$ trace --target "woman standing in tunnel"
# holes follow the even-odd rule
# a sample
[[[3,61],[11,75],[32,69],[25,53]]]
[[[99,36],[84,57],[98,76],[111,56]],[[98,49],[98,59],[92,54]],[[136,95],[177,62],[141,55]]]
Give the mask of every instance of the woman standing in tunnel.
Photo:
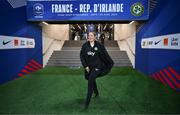
[[[88,39],[86,43],[84,43],[81,49],[80,55],[81,61],[82,64],[85,69],[85,79],[88,80],[88,89],[85,104],[85,109],[87,109],[89,105],[93,93],[94,91],[95,97],[97,97],[99,96],[99,94],[96,82],[96,78],[102,76],[103,76],[110,72],[111,68],[112,68],[114,63],[113,61],[107,52],[104,46],[105,45],[103,45],[97,41],[96,40],[96,33],[94,32],[89,32],[88,35]]]

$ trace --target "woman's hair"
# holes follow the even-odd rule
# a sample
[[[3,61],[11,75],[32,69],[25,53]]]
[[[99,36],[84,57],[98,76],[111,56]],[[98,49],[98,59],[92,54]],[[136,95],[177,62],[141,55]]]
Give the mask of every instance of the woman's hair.
[[[89,33],[93,33],[93,34],[96,38],[96,32],[88,32],[87,36],[88,35],[89,37]]]

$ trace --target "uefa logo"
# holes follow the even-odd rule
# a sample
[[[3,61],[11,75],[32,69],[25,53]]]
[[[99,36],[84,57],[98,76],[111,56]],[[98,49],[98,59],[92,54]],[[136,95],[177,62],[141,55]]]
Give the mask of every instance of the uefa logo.
[[[34,11],[34,15],[38,16],[42,16],[44,13],[44,6],[42,4],[38,3],[33,6]]]
[[[131,10],[132,15],[137,16],[141,16],[144,12],[144,6],[140,3],[138,2],[132,5],[130,10]]]

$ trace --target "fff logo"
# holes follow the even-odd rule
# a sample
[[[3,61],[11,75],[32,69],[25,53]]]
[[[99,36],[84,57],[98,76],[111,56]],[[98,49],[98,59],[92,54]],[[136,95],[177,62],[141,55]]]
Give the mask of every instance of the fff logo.
[[[33,6],[34,12],[34,13],[36,16],[40,16],[44,14],[44,6],[42,4],[38,3]]]

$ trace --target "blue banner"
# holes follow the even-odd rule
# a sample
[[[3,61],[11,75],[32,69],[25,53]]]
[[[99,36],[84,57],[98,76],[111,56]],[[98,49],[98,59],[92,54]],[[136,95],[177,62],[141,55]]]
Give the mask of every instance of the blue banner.
[[[28,21],[117,21],[138,20],[147,20],[149,17],[149,12],[148,7],[149,5],[148,0],[27,0],[27,15]]]

